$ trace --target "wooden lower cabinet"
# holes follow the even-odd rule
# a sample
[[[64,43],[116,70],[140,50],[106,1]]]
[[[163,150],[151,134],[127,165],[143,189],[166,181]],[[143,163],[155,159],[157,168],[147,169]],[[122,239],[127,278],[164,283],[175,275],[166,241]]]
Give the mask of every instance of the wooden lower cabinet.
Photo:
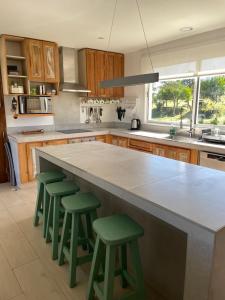
[[[120,137],[118,137],[118,143],[117,141],[118,145],[118,146],[127,148],[128,146],[128,138]]]
[[[166,157],[167,155],[167,146],[161,145],[153,144],[153,149],[152,153],[158,156]],[[172,153],[171,154],[172,156]]]
[[[133,139],[129,139],[129,148],[130,148],[141,151],[148,152],[152,152],[152,143],[147,142],[145,141]]]
[[[118,146],[127,148],[128,146],[128,138],[117,136],[112,135],[108,138],[108,142],[111,144]]]
[[[53,140],[45,142],[44,141],[44,146],[53,145],[58,145],[67,144],[68,142],[68,140],[66,139],[62,139],[64,140]]]
[[[101,142],[106,143],[106,136],[104,135],[100,135],[102,136],[96,136],[96,141],[97,141]]]
[[[153,154],[164,157],[168,158],[185,162],[190,163],[191,153],[191,151],[192,150],[175,147],[168,146],[164,145],[160,145],[154,144],[153,147]]]
[[[35,179],[36,168],[35,157],[35,153],[34,149],[38,147],[42,147],[43,146],[43,142],[34,142],[32,143],[27,143],[26,146],[27,163],[28,181],[31,181]]]
[[[24,183],[35,180],[36,166],[35,157],[35,153],[34,149],[38,147],[41,147],[51,145],[58,145],[67,144],[69,140],[65,139],[61,139],[63,140],[56,140],[36,142],[26,143],[22,143],[18,145],[18,154],[20,173],[20,179],[21,183]]]

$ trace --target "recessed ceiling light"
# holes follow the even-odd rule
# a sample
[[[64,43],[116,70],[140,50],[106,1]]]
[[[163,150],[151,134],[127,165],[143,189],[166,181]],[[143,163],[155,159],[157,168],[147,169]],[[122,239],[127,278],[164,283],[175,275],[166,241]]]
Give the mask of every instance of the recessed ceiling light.
[[[100,36],[98,37],[97,38],[97,39],[102,40],[104,40],[104,37]]]
[[[193,30],[193,27],[189,26],[185,27],[180,28],[180,31],[183,32],[188,32]]]

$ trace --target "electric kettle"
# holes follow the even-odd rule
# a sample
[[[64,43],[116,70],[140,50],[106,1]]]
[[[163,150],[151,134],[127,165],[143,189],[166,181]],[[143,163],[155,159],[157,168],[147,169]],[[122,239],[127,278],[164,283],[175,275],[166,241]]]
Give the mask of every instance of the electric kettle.
[[[141,123],[140,119],[132,119],[131,122],[131,130],[140,130],[141,124]]]

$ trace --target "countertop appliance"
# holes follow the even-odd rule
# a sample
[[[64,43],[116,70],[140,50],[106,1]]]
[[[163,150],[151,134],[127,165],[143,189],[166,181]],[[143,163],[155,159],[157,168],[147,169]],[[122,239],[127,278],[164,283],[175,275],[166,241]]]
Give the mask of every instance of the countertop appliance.
[[[140,130],[141,124],[141,123],[140,119],[132,119],[131,122],[131,130]]]
[[[26,108],[27,106],[26,112],[29,114],[35,113],[36,114],[46,114],[51,113],[53,112],[52,107],[52,99],[48,97],[34,97],[32,98],[27,98],[26,103]]]
[[[203,166],[210,168],[219,170],[224,171],[225,171],[225,155],[221,154],[213,153],[209,152],[205,152],[201,151],[200,154],[200,165]]]
[[[80,133],[91,132],[91,130],[83,129],[69,129],[67,130],[58,130],[57,132],[63,133],[66,134]]]
[[[19,96],[18,98],[19,106],[19,112],[20,114],[24,114],[27,113],[27,104],[26,106],[27,102],[27,97],[23,96]]]

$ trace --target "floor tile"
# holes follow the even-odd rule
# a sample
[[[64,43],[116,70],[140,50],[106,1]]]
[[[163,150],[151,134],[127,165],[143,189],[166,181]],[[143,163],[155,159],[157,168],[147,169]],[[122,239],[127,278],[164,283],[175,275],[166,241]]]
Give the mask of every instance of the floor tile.
[[[0,249],[0,296],[0,300],[8,300],[18,295],[21,295],[22,291],[16,278],[8,262],[7,261],[1,248]]]
[[[39,259],[34,261],[19,268],[15,269],[15,273],[18,280],[22,288],[24,293],[29,300],[44,300],[42,299],[51,300],[67,300],[63,294],[60,290],[57,285],[45,269]]]
[[[21,266],[30,262],[36,259],[38,257],[37,256],[27,240],[25,238],[23,239],[6,240],[3,244],[2,242],[2,248],[5,255],[8,261],[12,268],[15,268]]]

